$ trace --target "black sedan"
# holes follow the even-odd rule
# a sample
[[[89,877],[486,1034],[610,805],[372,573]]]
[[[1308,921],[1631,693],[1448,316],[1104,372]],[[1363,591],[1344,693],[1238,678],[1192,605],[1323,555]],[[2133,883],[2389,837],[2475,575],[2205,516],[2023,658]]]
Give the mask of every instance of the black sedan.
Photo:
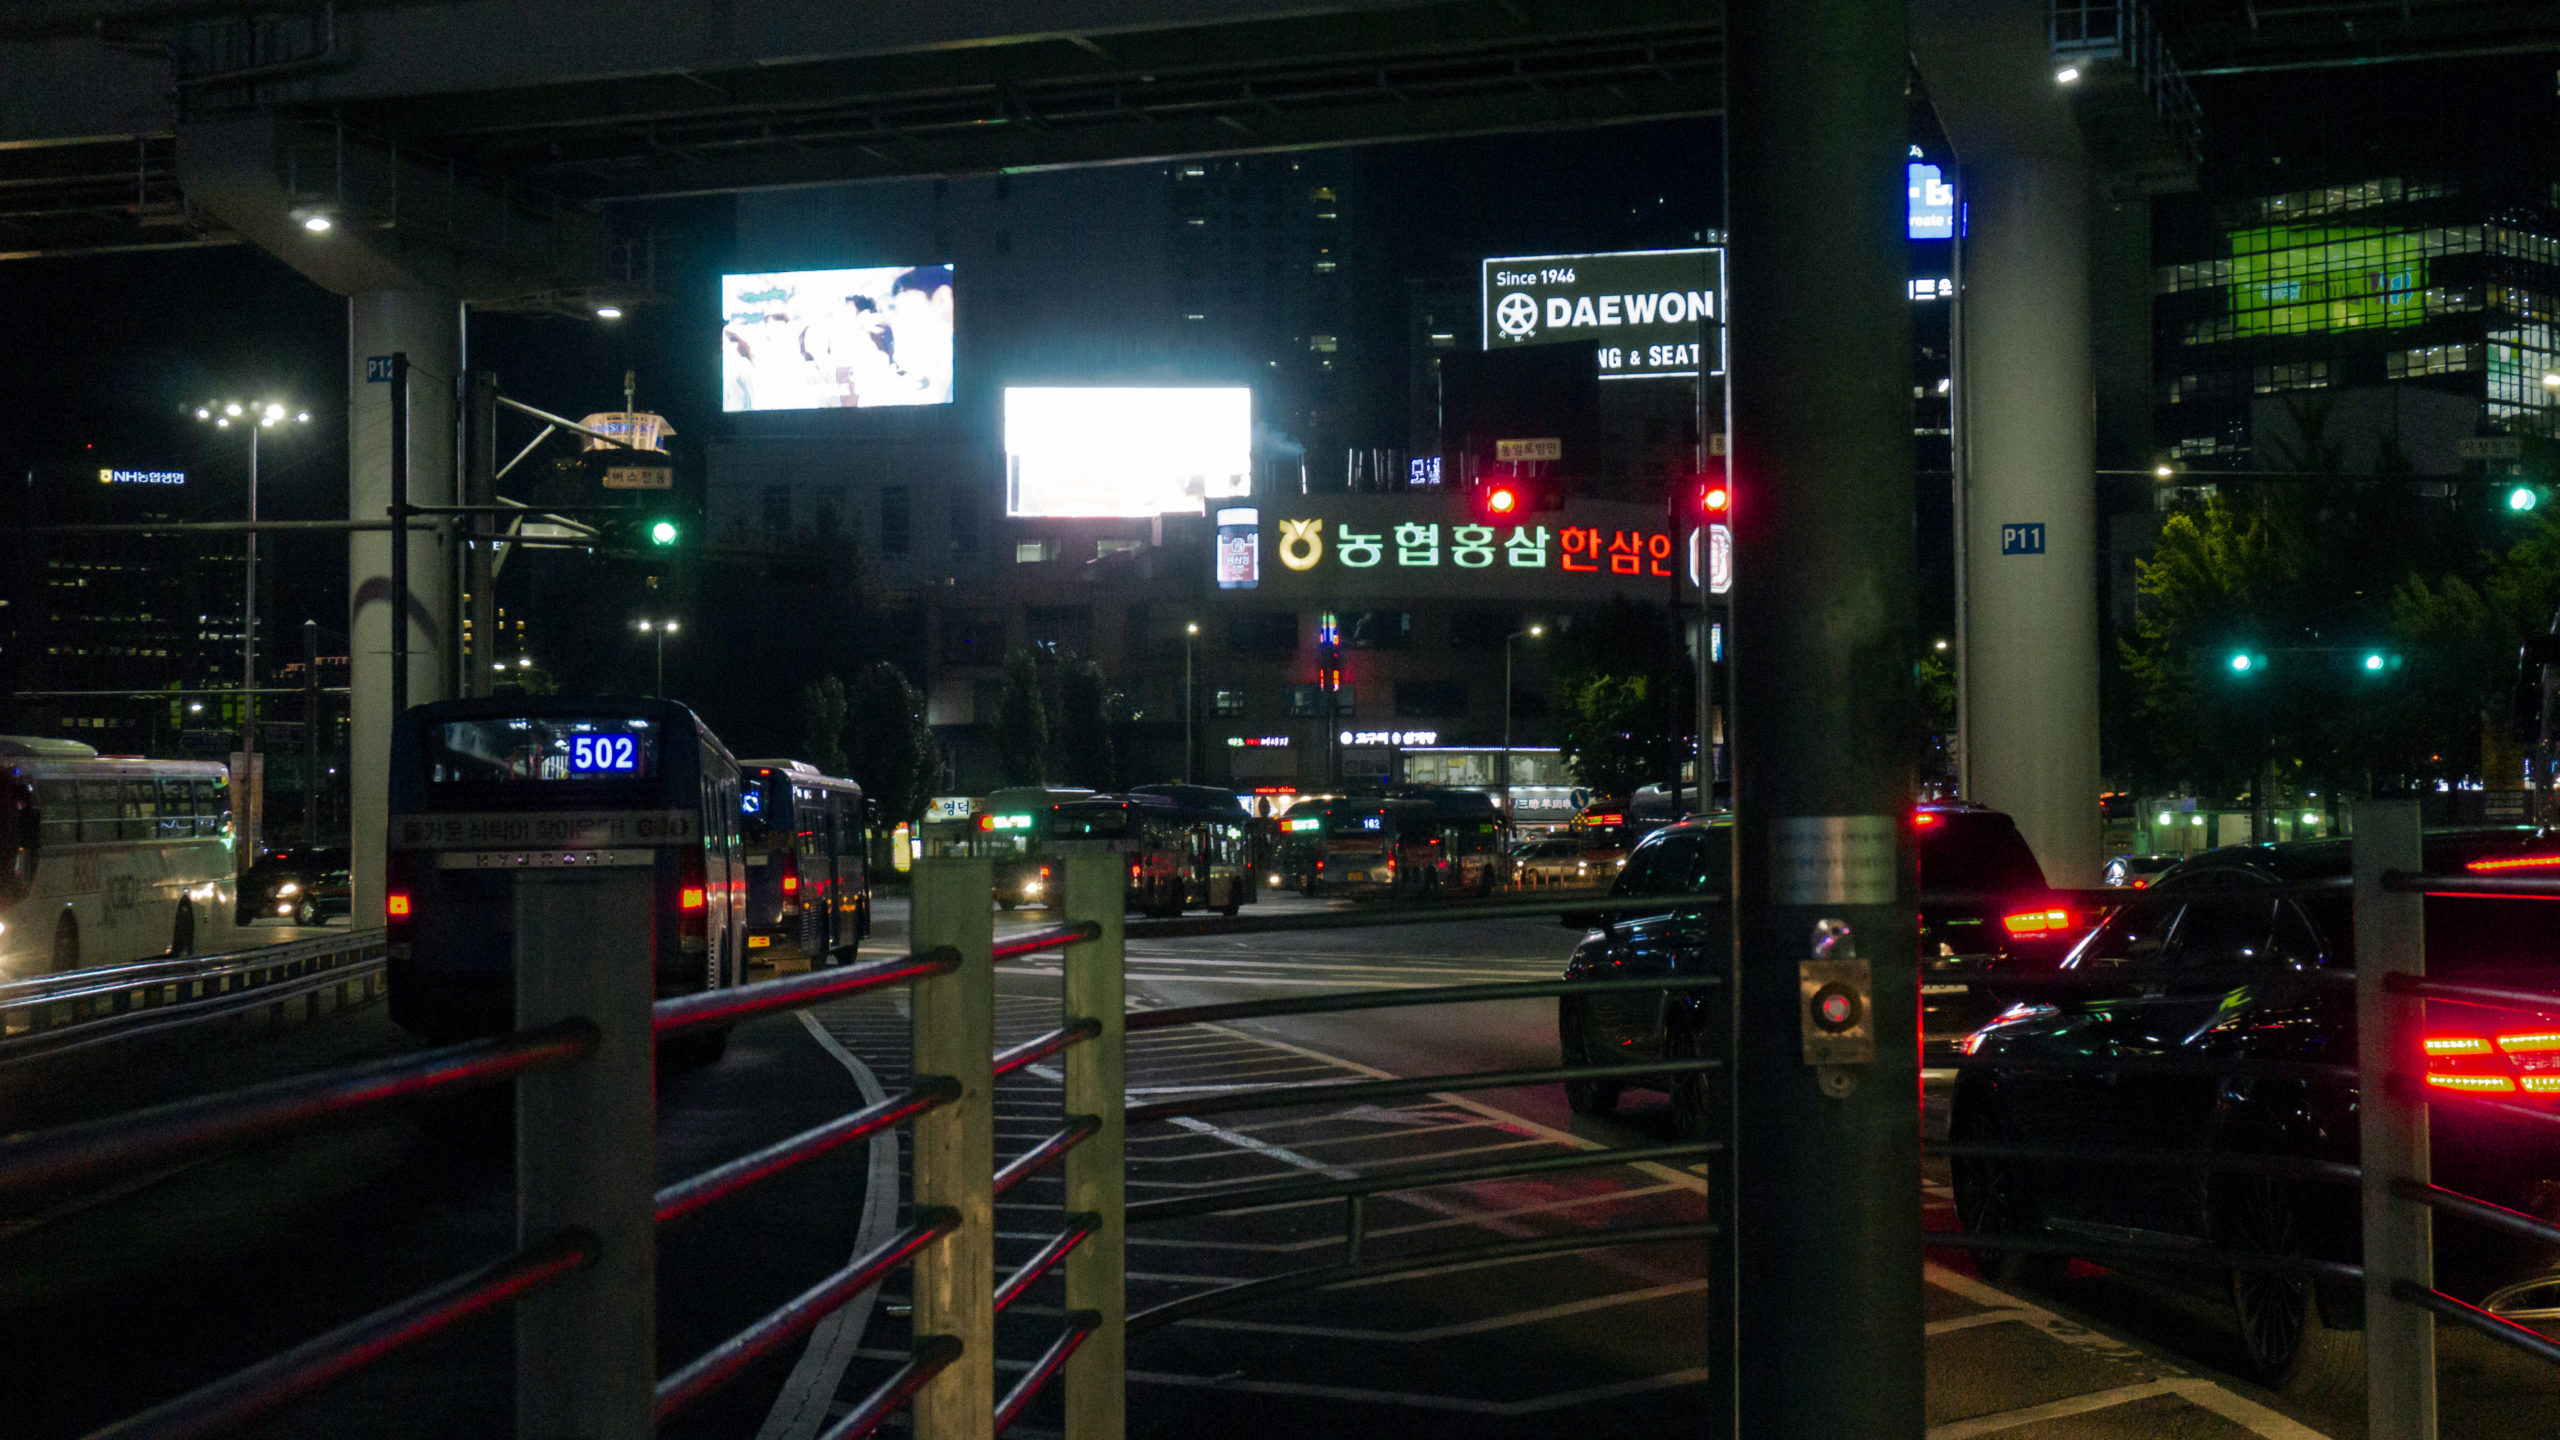
[[[2354,1066],[2357,1050],[2353,988],[2336,977],[2354,963],[2349,840],[2207,851],[2127,902],[2068,957],[2064,971],[2090,977],[2092,986],[2017,1005],[1966,1040],[1949,1126],[1954,1142],[2047,1143],[2193,1155],[2174,1167],[1959,1157],[1952,1166],[1957,1214],[1967,1233],[2034,1236],[2088,1244],[2101,1259],[2105,1242],[2291,1255],[2353,1263],[2361,1258],[2359,1194],[2355,1185],[2207,1165],[2217,1152],[2353,1163],[2360,1153],[2356,1085],[2310,1072],[2253,1076],[2172,1073],[2145,1060],[2272,1061]],[[2233,1270],[2225,1276],[2248,1366],[2263,1383],[2300,1394],[2352,1379],[2351,1352],[2336,1332],[2361,1326],[2359,1285]],[[2560,994],[2548,1014],[2430,1001],[2425,1056],[2408,1057],[2435,1087],[2546,1106],[2560,1103]],[[2534,900],[2440,896],[2425,901],[2428,974],[2438,978],[2546,992],[2560,991],[2560,913]],[[2549,1220],[2560,1216],[2560,1129],[2444,1104],[2431,1114],[2435,1182]],[[2436,1224],[2438,1285],[2523,1320],[2560,1298],[2560,1270],[2547,1250],[2454,1221]],[[2425,868],[2441,874],[2560,863],[2560,839],[2520,829],[2430,834]],[[1985,1264],[2021,1279],[2060,1260],[1985,1250]]]
[[[2048,886],[2037,862],[2008,815],[1976,806],[1935,803],[1915,811],[1910,820],[1919,870],[1924,1032],[1948,1046],[1998,1009],[1966,981],[2005,966],[2050,971],[2080,934],[2081,921],[2069,902]],[[1567,980],[1721,970],[1730,945],[1731,911],[1720,905],[1676,915],[1635,915],[1603,909],[1566,915],[1567,927],[1590,929],[1567,962]],[[1559,999],[1559,1028],[1563,1062],[1572,1066],[1694,1056],[1692,993],[1629,991]],[[1656,832],[1634,849],[1609,890],[1613,896],[1722,893],[1730,884],[1732,844],[1730,819],[1688,820]],[[1623,1091],[1619,1082],[1567,1082],[1567,1099],[1577,1114],[1601,1116],[1612,1113]],[[1684,1131],[1703,1133],[1703,1080],[1684,1075],[1664,1080]]]
[[[326,916],[350,913],[350,851],[342,847],[289,847],[264,853],[241,878],[237,888],[237,920],[242,924],[265,918],[282,918],[303,926],[319,925]]]

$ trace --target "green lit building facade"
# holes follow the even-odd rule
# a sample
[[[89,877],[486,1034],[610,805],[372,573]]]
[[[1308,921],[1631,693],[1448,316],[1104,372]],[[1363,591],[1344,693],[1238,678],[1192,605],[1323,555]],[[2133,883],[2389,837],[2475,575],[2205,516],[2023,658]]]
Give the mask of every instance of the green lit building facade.
[[[2374,469],[2443,474],[2455,468],[2452,440],[2474,434],[2560,437],[2560,343],[2560,185],[2543,195],[2469,188],[2455,182],[2386,177],[2217,204],[2205,254],[2155,267],[2156,440],[2161,460],[2186,471]]]

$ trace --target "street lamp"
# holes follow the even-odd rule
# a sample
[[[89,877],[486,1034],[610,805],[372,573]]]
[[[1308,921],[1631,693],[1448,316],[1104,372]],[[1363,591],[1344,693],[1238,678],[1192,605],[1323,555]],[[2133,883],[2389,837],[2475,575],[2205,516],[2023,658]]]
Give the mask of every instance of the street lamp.
[[[654,698],[664,699],[664,645],[666,637],[679,632],[679,623],[674,619],[655,620],[644,618],[637,622],[637,629],[643,633],[653,634],[656,639],[656,684]]]
[[[1502,789],[1504,819],[1511,820],[1514,808],[1512,794],[1512,718],[1513,642],[1521,638],[1536,638],[1543,635],[1543,625],[1534,623],[1522,630],[1506,635],[1504,642],[1505,676],[1503,714],[1503,745],[1500,781]]]
[[[1185,783],[1194,783],[1196,689],[1194,679],[1194,660],[1200,627],[1196,621],[1185,623],[1185,752],[1184,775]]]
[[[310,412],[289,407],[285,402],[269,399],[247,402],[232,400],[210,402],[195,409],[195,418],[226,430],[237,420],[248,435],[247,518],[252,527],[246,533],[241,710],[243,769],[241,783],[249,788],[240,858],[244,866],[258,853],[261,843],[263,808],[256,773],[256,648],[258,537],[257,530],[260,433],[286,423],[307,424]]]

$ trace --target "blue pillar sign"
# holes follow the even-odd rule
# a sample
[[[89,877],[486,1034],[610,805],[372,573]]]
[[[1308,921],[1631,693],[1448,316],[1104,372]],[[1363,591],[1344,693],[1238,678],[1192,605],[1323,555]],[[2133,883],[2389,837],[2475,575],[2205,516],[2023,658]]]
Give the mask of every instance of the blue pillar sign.
[[[365,383],[390,383],[392,379],[392,356],[387,355],[365,357]]]
[[[2046,539],[2046,526],[2040,522],[2030,523],[2006,523],[2001,526],[2001,554],[2006,555],[2040,555],[2045,553]]]

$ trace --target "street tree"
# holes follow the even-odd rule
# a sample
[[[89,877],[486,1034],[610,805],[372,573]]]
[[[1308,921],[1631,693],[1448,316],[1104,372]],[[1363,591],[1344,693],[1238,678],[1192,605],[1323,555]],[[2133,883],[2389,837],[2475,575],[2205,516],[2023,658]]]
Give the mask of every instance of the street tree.
[[[858,673],[850,693],[850,709],[861,721],[851,727],[846,773],[862,786],[874,826],[883,835],[898,824],[918,822],[941,778],[943,757],[924,713],[923,697],[895,665],[880,661]]]
[[[1116,697],[1098,664],[1090,659],[1076,658],[1058,662],[1053,707],[1047,719],[1052,774],[1060,784],[1100,790],[1115,788],[1114,712]]]
[[[827,674],[806,687],[803,697],[803,731],[802,752],[811,764],[827,775],[843,775],[846,766],[845,737],[848,707],[845,683],[835,674]]]
[[[1006,785],[1035,785],[1045,783],[1049,741],[1048,718],[1038,657],[1027,648],[1009,652],[1005,657],[994,724],[994,740],[1001,782]]]

